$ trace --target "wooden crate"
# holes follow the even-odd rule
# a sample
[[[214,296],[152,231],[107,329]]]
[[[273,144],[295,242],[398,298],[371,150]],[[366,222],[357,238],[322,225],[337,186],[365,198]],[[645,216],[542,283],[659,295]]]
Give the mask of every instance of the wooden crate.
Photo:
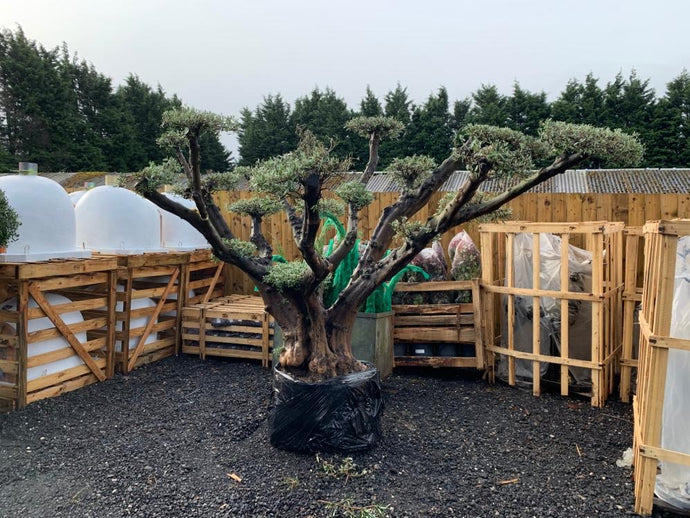
[[[625,238],[624,273],[624,289],[622,297],[623,309],[623,322],[622,345],[620,361],[620,380],[619,391],[621,400],[626,403],[630,402],[632,375],[633,369],[637,369],[638,361],[635,349],[635,328],[639,325],[635,320],[636,308],[642,299],[642,289],[641,276],[639,271],[641,250],[644,243],[642,227],[626,227],[624,232]]]
[[[541,394],[541,363],[545,362],[557,370],[555,383],[559,385],[562,396],[570,393],[570,369],[587,369],[591,377],[591,391],[578,386],[578,391],[589,395],[593,406],[603,406],[607,397],[613,391],[614,373],[621,348],[620,302],[623,286],[621,257],[622,253],[623,224],[603,222],[569,223],[543,223],[510,222],[499,224],[485,224],[480,226],[483,306],[484,310],[483,329],[490,381],[495,381],[495,367],[497,357],[507,362],[507,380],[510,385],[516,385],[516,360],[531,361],[531,376],[523,382],[531,384],[534,395]],[[568,261],[561,261],[558,284],[568,289],[552,290],[515,287],[514,242],[516,235],[523,233],[532,234],[532,286],[540,286],[540,234],[545,233],[561,236],[560,257],[568,257],[568,245],[575,242],[592,253],[592,285],[589,293],[570,290],[570,275]],[[541,342],[541,318],[532,319],[532,347],[522,351],[515,347],[515,303],[518,296],[523,300],[531,298],[532,314],[540,314],[542,296],[557,300],[560,305],[559,314],[569,314],[569,304],[577,305],[588,304],[592,319],[589,358],[574,358],[570,351],[569,332],[569,319],[560,319],[560,351],[545,354]],[[504,253],[506,268],[502,268],[495,257]],[[501,336],[501,329],[506,329],[506,337]],[[505,316],[501,308],[505,303]]]
[[[435,344],[444,343],[473,346],[473,353],[469,356],[437,356],[427,355],[421,356],[407,355],[394,357],[395,366],[467,367],[484,369],[484,352],[480,325],[478,319],[481,314],[479,306],[479,280],[475,279],[468,281],[450,281],[407,283],[397,283],[395,292],[441,292],[470,291],[472,298],[471,303],[402,305],[393,305],[391,309],[395,312],[393,337],[395,343],[424,343]]]
[[[182,308],[182,352],[197,355],[204,360],[208,356],[214,356],[260,360],[265,368],[269,365],[274,333],[273,319],[265,310],[264,302],[261,297],[244,295],[233,295]]]
[[[66,259],[33,263],[0,263],[0,292],[2,301],[15,297],[14,308],[0,310],[0,370],[3,374],[0,378],[0,409],[7,410],[22,408],[32,402],[64,393],[110,377],[113,369],[113,356],[116,259]],[[53,342],[49,350],[29,356],[30,345],[63,338],[68,344],[60,348],[60,342]],[[55,362],[73,359],[72,366],[59,366]],[[46,373],[36,376],[29,369],[44,368]],[[92,314],[91,310],[102,307],[107,308],[99,314]],[[75,312],[80,312],[82,321],[73,318]],[[72,302],[66,303],[56,295],[64,296]]]
[[[225,263],[214,258],[212,251],[203,249],[190,252],[188,262],[184,265],[182,275],[184,287],[184,301],[183,306],[190,306],[195,304],[209,301],[225,295],[226,275]]]
[[[645,272],[640,320],[641,333],[637,393],[633,402],[635,420],[634,437],[635,513],[646,515],[651,514],[654,503],[654,494],[659,462],[671,462],[690,467],[690,451],[673,451],[662,447],[663,409],[666,390],[667,372],[670,351],[690,351],[690,340],[671,337],[677,247],[679,238],[690,235],[690,220],[650,221],[644,227],[645,249]],[[687,393],[676,397],[688,397]]]
[[[110,256],[117,260],[117,289],[116,326],[114,348],[114,361],[118,372],[127,373],[140,366],[177,354],[180,342],[179,327],[185,292],[183,269],[189,262],[189,252],[168,252]],[[144,299],[151,299],[155,304],[149,307],[134,307],[144,303]],[[143,319],[147,323],[139,325]]]

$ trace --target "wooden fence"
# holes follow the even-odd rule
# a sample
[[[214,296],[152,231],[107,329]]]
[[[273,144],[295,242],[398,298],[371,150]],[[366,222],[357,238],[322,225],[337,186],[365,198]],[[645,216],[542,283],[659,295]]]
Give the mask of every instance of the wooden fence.
[[[601,221],[622,222],[627,226],[640,226],[649,220],[681,218],[690,218],[690,193],[686,194],[539,194],[527,193],[515,199],[508,206],[513,210],[513,219],[524,221],[553,222],[568,222]],[[298,256],[287,219],[282,213],[267,219],[264,225],[264,232],[271,237],[275,253],[283,255],[290,260]],[[251,192],[222,192],[217,194],[217,201],[236,236],[243,239],[249,239],[250,226],[249,219],[226,211],[228,203],[253,196]],[[399,193],[389,192],[375,193],[374,201],[360,213],[361,239],[368,239],[383,209],[397,199]],[[236,268],[230,268],[228,274],[228,293],[252,294],[254,287],[250,280]],[[426,219],[435,209],[441,196],[437,193],[420,212],[416,218]],[[469,224],[466,229],[478,246],[479,238],[476,224]],[[441,237],[445,249],[451,238],[461,228],[457,227]]]

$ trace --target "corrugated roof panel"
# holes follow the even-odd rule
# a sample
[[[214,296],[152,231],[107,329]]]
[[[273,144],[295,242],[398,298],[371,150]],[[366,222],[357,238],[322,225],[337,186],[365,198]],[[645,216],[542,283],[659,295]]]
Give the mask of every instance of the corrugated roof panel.
[[[588,185],[586,171],[580,170],[569,170],[553,178],[553,193],[588,193]]]

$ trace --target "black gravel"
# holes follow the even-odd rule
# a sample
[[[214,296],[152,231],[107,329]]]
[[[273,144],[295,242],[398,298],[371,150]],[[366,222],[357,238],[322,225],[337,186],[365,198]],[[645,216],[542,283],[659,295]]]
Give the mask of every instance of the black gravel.
[[[529,392],[501,385],[489,386],[473,373],[437,372],[396,373],[384,383],[386,406],[383,421],[384,441],[371,452],[354,455],[350,476],[325,474],[324,461],[342,469],[345,456],[325,455],[319,462],[314,456],[278,451],[268,444],[268,424],[271,396],[270,372],[253,363],[178,356],[139,369],[129,374],[0,416],[0,517],[79,517],[250,516],[325,517],[335,508],[378,506],[390,516],[546,517],[625,516],[633,515],[633,485],[630,468],[618,468],[614,462],[632,442],[632,414],[630,406],[611,401],[604,409],[592,409],[587,401],[550,395],[534,398]]]

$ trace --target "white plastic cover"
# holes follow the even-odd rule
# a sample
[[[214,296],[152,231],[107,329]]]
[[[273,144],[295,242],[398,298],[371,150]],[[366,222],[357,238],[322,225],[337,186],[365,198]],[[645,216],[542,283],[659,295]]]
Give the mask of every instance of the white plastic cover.
[[[0,178],[0,188],[4,191],[11,206],[18,214],[21,224],[18,230],[19,238],[8,245],[6,254],[0,254],[0,262],[29,262],[60,258],[81,258],[90,257],[91,253],[77,247],[75,214],[73,205],[67,192],[56,182],[48,178],[34,175],[7,175]]]
[[[27,380],[29,381],[84,364],[83,360],[74,353],[74,355],[64,359],[33,367],[27,368]],[[28,358],[62,349],[71,347],[64,337],[55,337],[39,342],[28,344]],[[54,328],[55,327],[48,317],[28,320],[28,333]],[[60,314],[61,319],[68,325],[83,322],[83,318],[79,310]],[[70,303],[69,299],[63,296],[46,292],[45,297],[51,306]],[[17,301],[16,297],[6,301],[0,305],[0,310],[7,311],[16,311]],[[85,332],[74,333],[78,340],[83,343],[87,338]],[[34,308],[38,306],[34,299],[29,299],[29,308]],[[6,324],[16,330],[15,324],[8,323]],[[0,382],[2,382],[2,374],[0,370]]]
[[[669,349],[665,394],[663,409],[661,447],[690,455],[690,370],[690,352],[677,349]],[[675,338],[690,339],[690,272],[690,237],[685,237],[678,240],[672,315],[670,329],[670,336]],[[661,461],[661,473],[657,476],[655,492],[661,499],[681,509],[690,509],[690,466]]]
[[[569,358],[591,360],[591,303],[570,300],[568,304],[569,340]],[[560,352],[561,316],[561,300],[550,297],[541,297],[539,309],[540,327],[540,355],[550,355],[553,347],[554,352]],[[552,234],[540,233],[540,268],[539,289],[560,291],[561,238]],[[533,288],[533,233],[521,233],[514,236],[514,288]],[[533,344],[533,297],[515,296],[514,345],[517,351],[532,352]],[[591,292],[592,278],[592,253],[569,244],[568,266],[569,270],[569,291],[578,292]],[[532,380],[532,362],[528,360],[515,360],[516,376]],[[577,383],[591,382],[589,369],[571,367],[570,372]],[[504,316],[503,321],[502,346],[507,348],[507,296],[503,306]],[[507,358],[501,357],[498,372],[501,377],[507,376]],[[540,363],[540,372],[543,377],[548,368],[548,363]]]
[[[110,186],[100,186],[90,190],[84,194],[75,206],[77,243],[85,249],[111,254],[135,254],[147,252],[160,252],[165,251],[161,246],[161,223],[159,209],[151,202],[129,190],[123,188]]]
[[[181,251],[185,251],[206,248],[211,248],[203,235],[197,231],[194,227],[184,220],[173,214],[162,209],[160,209],[162,220],[162,245],[166,248]],[[194,202],[181,196],[170,193],[165,193],[164,195],[187,208],[195,210],[196,206]]]
[[[72,202],[72,204],[76,206],[76,205],[81,198],[88,191],[86,190],[77,190],[79,191],[74,191],[68,194]]]

